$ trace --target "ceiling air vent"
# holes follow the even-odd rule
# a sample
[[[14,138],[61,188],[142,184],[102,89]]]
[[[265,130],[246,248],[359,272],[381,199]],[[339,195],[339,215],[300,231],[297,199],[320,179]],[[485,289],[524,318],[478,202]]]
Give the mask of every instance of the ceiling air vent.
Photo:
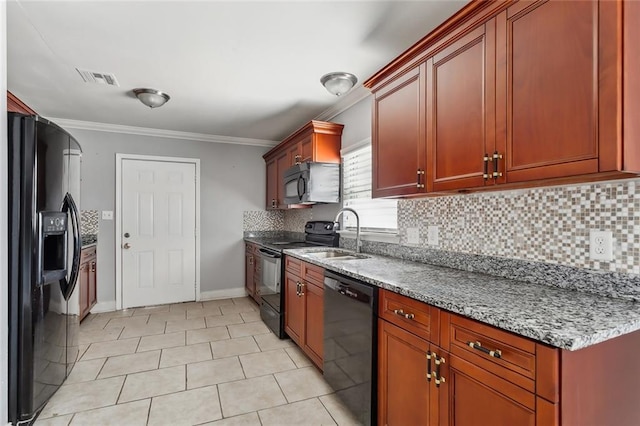
[[[110,74],[83,70],[76,68],[77,71],[85,82],[88,83],[102,84],[114,86],[120,86],[114,74]]]

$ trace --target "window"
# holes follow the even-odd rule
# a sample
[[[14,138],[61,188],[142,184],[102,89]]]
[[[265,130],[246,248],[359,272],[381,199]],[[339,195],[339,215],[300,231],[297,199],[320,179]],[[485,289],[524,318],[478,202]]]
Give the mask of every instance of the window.
[[[371,199],[372,165],[372,152],[370,140],[368,140],[366,146],[361,146],[343,154],[343,206],[352,208],[357,212],[360,219],[361,230],[366,231],[393,233],[397,232],[397,201],[390,199]],[[356,226],[355,215],[345,212],[343,221],[344,229],[355,230]]]

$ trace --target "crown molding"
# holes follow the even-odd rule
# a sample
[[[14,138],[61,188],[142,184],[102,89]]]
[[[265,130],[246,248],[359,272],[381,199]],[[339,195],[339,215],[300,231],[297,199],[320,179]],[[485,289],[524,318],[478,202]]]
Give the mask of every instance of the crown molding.
[[[359,85],[343,96],[338,99],[340,100],[314,118],[314,120],[324,121],[328,121],[334,118],[338,115],[347,110],[359,102],[368,97],[371,96],[371,92],[363,86]]]
[[[280,141],[235,137],[216,135],[148,128],[142,127],[120,125],[58,118],[49,118],[62,128],[69,129],[90,130],[103,132],[127,134],[146,136],[159,137],[173,139],[198,141],[202,142],[245,145],[267,147],[272,147],[277,145]]]

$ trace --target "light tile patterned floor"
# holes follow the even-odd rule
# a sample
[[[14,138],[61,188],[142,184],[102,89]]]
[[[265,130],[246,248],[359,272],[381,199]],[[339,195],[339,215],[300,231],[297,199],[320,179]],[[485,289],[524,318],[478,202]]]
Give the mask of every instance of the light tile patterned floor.
[[[258,306],[249,298],[240,298],[157,306],[90,315],[80,326],[80,358],[66,382],[44,408],[36,424],[40,426],[159,425],[357,425],[356,421],[335,396],[318,371],[292,341],[278,339],[260,319]]]

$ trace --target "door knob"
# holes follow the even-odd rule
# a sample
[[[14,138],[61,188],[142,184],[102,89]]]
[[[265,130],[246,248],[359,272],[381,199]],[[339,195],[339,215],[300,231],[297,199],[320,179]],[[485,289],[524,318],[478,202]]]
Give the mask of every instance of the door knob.
[[[132,246],[128,243],[125,243],[123,246],[124,249],[128,249]]]

